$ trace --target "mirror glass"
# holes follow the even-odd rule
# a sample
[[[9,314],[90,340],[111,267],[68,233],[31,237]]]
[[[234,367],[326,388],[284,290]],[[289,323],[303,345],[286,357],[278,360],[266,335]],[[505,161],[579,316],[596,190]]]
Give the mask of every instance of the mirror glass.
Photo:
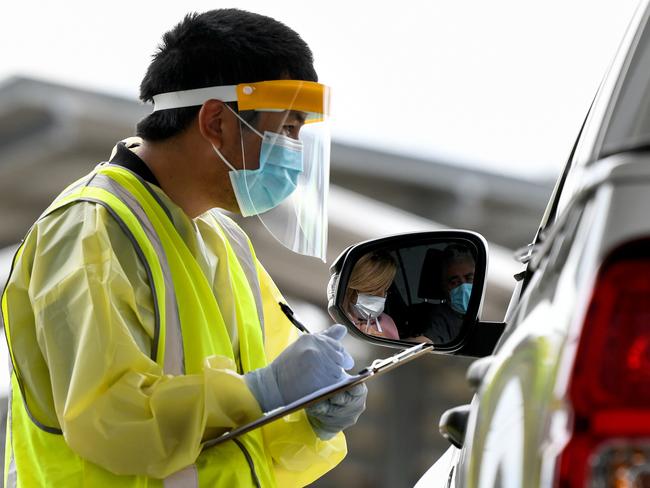
[[[471,242],[462,240],[437,241],[405,247],[374,249],[360,256],[351,271],[342,301],[342,308],[346,316],[361,333],[377,337],[415,342],[432,342],[439,345],[452,343],[459,336],[469,305],[478,301],[472,299],[476,257],[476,248]]]

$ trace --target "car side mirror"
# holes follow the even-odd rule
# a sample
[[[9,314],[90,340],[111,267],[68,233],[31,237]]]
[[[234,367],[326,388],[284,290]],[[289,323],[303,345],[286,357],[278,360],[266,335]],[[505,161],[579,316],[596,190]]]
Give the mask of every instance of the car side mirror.
[[[453,231],[449,230],[406,234],[387,237],[364,242],[346,249],[336,260],[330,269],[331,278],[328,287],[328,311],[334,320],[346,325],[352,335],[375,344],[403,348],[424,342],[434,343],[434,352],[455,352],[463,348],[477,323],[483,299],[487,268],[487,243],[481,235],[470,231]]]

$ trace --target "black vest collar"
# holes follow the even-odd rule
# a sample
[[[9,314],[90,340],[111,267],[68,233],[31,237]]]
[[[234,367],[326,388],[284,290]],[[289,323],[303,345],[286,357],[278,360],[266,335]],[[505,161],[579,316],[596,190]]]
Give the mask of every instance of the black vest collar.
[[[146,181],[159,187],[161,187],[151,170],[144,162],[144,161],[133,152],[127,148],[125,142],[119,142],[117,145],[117,149],[115,154],[109,162],[113,164],[127,168]]]

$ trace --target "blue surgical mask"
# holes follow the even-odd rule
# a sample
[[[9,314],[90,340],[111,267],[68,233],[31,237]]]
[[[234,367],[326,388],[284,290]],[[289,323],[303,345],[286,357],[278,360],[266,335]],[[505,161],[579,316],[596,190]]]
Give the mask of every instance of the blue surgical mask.
[[[466,283],[458,286],[454,288],[450,291],[450,305],[452,309],[461,314],[465,314],[467,311],[467,309],[471,295],[472,289],[472,283]]]
[[[215,152],[231,170],[229,174],[233,189],[242,215],[249,216],[260,214],[276,207],[292,194],[296,188],[298,179],[303,170],[302,142],[283,135],[267,131],[262,135],[248,124],[235,113],[236,116],[262,138],[262,142],[260,152],[259,167],[253,170],[237,170],[229,163],[217,148],[213,146]]]

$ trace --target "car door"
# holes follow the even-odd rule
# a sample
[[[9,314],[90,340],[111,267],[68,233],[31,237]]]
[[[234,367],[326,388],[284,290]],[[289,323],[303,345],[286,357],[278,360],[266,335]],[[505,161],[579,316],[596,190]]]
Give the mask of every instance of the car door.
[[[572,276],[577,272],[577,267],[566,265],[577,260],[580,245],[576,246],[577,239],[585,234],[593,217],[585,208],[576,207],[566,219],[556,220],[558,204],[563,195],[566,181],[571,179],[577,168],[575,153],[581,135],[589,116],[587,116],[563,171],[556,184],[540,224],[539,230],[527,250],[518,257],[527,265],[525,270],[516,276],[517,284],[505,317],[506,328],[492,356],[480,360],[468,371],[468,377],[478,390],[471,404],[465,440],[455,478],[455,487],[537,486],[542,477],[552,476],[552,469],[544,465],[544,451],[552,423],[558,421],[557,407],[553,392],[562,350],[570,321],[574,313],[577,290]],[[549,234],[553,234],[552,243],[548,241]],[[567,191],[573,191],[572,185]]]
[[[503,336],[493,355],[488,359],[482,359],[482,363],[490,362],[489,367],[483,367],[484,375],[472,404],[458,478],[457,486],[480,487],[507,486],[537,486],[543,471],[543,446],[557,410],[553,392],[562,350],[578,293],[572,276],[578,270],[574,264],[580,250],[573,244],[589,225],[589,214],[578,210],[556,232],[553,247],[542,257],[533,255],[516,291]]]
[[[601,135],[609,124],[612,102],[618,95],[622,79],[635,63],[632,57],[648,19],[648,7],[645,1],[633,20],[618,53],[597,94],[564,170],[555,188],[537,234],[526,257],[527,269],[521,276],[505,318],[506,328],[491,358],[480,360],[491,364],[473,370],[485,372],[482,378],[473,378],[479,385],[471,407],[456,483],[458,487],[529,486],[552,486],[555,474],[557,457],[565,445],[570,434],[569,421],[570,413],[563,396],[567,380],[567,351],[574,347],[575,337],[569,335],[572,325],[584,316],[590,296],[592,274],[598,263],[593,253],[605,213],[597,197],[580,199],[581,189],[591,177],[588,166],[601,142]]]

